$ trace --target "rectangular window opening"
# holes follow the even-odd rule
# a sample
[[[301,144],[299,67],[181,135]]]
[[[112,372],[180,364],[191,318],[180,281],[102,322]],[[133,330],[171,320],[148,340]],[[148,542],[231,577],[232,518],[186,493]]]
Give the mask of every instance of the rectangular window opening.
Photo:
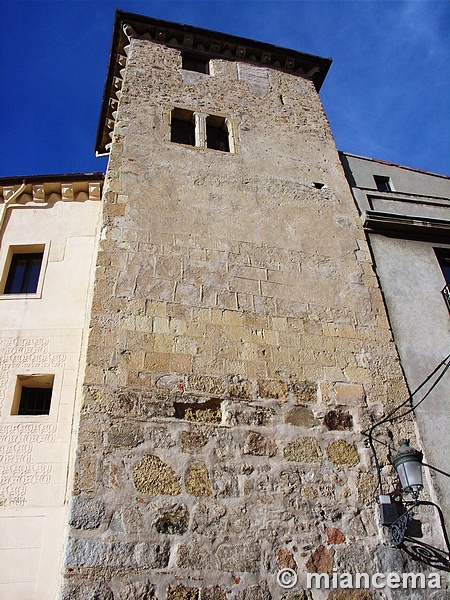
[[[208,116],[206,120],[206,136],[207,148],[218,150],[225,152],[230,152],[229,133],[226,119],[222,117],[212,116]]]
[[[16,389],[11,414],[21,416],[31,416],[48,415],[50,410],[54,379],[54,375],[43,374],[37,375],[18,375],[17,380]]]
[[[43,259],[43,252],[19,252],[12,253],[11,260],[3,294],[29,294],[36,293]]]
[[[195,134],[194,115],[192,111],[175,108],[172,112],[171,117],[171,141],[177,143],[195,146]]]
[[[392,189],[391,181],[389,177],[383,176],[373,175],[374,179],[377,189],[377,190],[381,191],[388,192],[392,191],[393,187]]]
[[[209,66],[209,60],[204,58],[199,57],[191,54],[182,53],[182,68],[185,70],[197,72],[210,75]]]

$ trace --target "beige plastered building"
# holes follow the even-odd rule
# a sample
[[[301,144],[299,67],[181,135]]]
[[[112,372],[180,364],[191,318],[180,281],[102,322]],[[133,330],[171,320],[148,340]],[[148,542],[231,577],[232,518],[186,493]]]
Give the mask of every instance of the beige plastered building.
[[[0,409],[0,598],[13,600],[52,599],[57,597],[60,583],[59,576],[68,519],[68,501],[80,403],[79,391],[85,360],[87,326],[97,243],[103,174],[97,173],[87,175],[53,176],[1,179],[0,184],[1,235],[0,352],[1,369]],[[37,282],[29,282],[31,292],[7,287],[8,275],[19,258],[24,265],[30,256],[34,257]],[[50,389],[50,404],[44,406],[39,402],[23,407],[22,388],[29,392],[34,389]],[[19,278],[20,265],[15,268]]]

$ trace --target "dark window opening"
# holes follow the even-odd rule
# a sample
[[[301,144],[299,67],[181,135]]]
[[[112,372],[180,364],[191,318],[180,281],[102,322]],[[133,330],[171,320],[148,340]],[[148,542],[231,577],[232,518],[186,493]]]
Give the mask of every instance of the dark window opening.
[[[27,415],[29,416],[48,415],[50,410],[54,379],[54,375],[19,375],[17,379],[17,383],[14,403],[12,409],[11,414],[16,415]]]
[[[21,397],[19,406],[18,415],[48,415],[50,410],[51,397],[52,393],[52,389],[34,388],[29,388],[27,387],[22,389]]]
[[[177,143],[195,146],[195,133],[194,116],[192,112],[180,109],[175,109],[172,111],[171,122],[171,141]]]
[[[21,253],[13,254],[5,287],[4,294],[17,294],[36,293],[43,257],[43,252],[37,253]]]
[[[209,60],[202,58],[186,54],[182,54],[182,68],[186,70],[193,71],[205,74],[209,74]]]
[[[440,249],[434,249],[441,269],[445,280],[447,284],[450,284],[450,250]]]
[[[392,187],[391,185],[390,178],[389,177],[381,176],[374,175],[374,179],[377,189],[377,190],[387,192],[392,191]]]
[[[206,134],[207,148],[218,150],[225,152],[230,152],[228,127],[225,119],[221,117],[208,116],[206,120]]]
[[[442,273],[446,283],[445,287],[442,290],[442,294],[447,305],[448,309],[450,313],[450,250],[442,249],[437,248],[435,251]]]

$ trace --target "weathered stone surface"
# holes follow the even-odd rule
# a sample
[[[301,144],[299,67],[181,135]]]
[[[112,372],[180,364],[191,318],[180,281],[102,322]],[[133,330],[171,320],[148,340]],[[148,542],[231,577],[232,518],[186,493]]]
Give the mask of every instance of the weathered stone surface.
[[[340,431],[352,429],[353,424],[353,420],[350,413],[339,410],[330,410],[325,414],[323,422],[328,430],[336,430]]]
[[[237,444],[230,430],[225,428],[215,428],[214,433],[213,452],[215,457],[224,459],[229,460],[236,455]]]
[[[338,572],[361,573],[370,573],[374,572],[374,562],[371,558],[372,551],[359,542],[355,542],[350,546],[341,545],[335,548],[335,561]]]
[[[247,454],[259,456],[274,456],[277,452],[277,447],[276,443],[272,440],[263,436],[257,432],[249,432],[244,444],[243,449],[243,454]]]
[[[284,595],[282,596],[282,600],[312,600],[312,596],[310,591],[301,589],[302,590],[296,590],[288,592]]]
[[[134,469],[133,476],[134,484],[138,492],[151,495],[155,495],[162,494],[175,496],[181,492],[180,477],[175,473],[171,467],[156,456],[151,455],[147,455],[137,463]]]
[[[172,437],[170,432],[167,427],[163,426],[160,427],[156,426],[152,426],[147,428],[145,434],[147,439],[150,441],[154,448],[158,448],[167,449],[173,447],[176,443]]]
[[[70,582],[66,582],[61,593],[61,600],[114,600],[114,595],[110,588],[107,584],[95,582],[91,584],[85,583],[81,584],[81,585]]]
[[[187,530],[189,522],[189,513],[187,507],[182,504],[176,504],[166,509],[162,509],[159,515],[154,519],[152,524],[158,533],[164,534],[177,535],[184,534]]]
[[[311,381],[292,381],[290,387],[296,399],[299,404],[304,402],[304,404],[317,402],[317,395],[318,387],[316,383]]]
[[[205,464],[200,462],[191,465],[186,473],[185,482],[185,489],[187,493],[197,497],[206,496],[213,496],[213,491],[208,471]]]
[[[189,388],[195,390],[218,396],[225,394],[226,388],[225,380],[221,378],[208,376],[204,375],[190,375],[188,379],[188,384]]]
[[[375,550],[374,557],[375,555],[375,563],[374,567],[380,572],[405,572],[405,559],[401,550],[394,548],[380,545]]]
[[[259,397],[264,398],[270,398],[277,399],[283,401],[287,400],[287,396],[289,387],[287,381],[277,380],[258,380],[258,393]]]
[[[235,497],[239,496],[239,491],[238,480],[236,470],[233,465],[219,465],[213,468],[212,473],[213,488],[215,496],[218,498],[222,498]]]
[[[77,529],[94,529],[99,527],[105,515],[105,506],[103,501],[75,496],[72,501],[70,524],[73,527]]]
[[[327,573],[331,575],[333,570],[334,548],[327,548],[323,546],[318,546],[312,553],[305,565],[308,572],[323,573]]]
[[[367,505],[372,504],[375,500],[375,496],[377,485],[377,478],[374,474],[370,473],[361,473],[358,478],[358,484],[357,488],[359,501]]]
[[[226,517],[227,509],[221,504],[213,503],[204,504],[200,503],[196,505],[193,513],[192,530],[197,533],[214,537],[225,529],[226,525]]]
[[[243,403],[228,403],[225,409],[225,424],[233,426],[268,426],[272,425],[275,412],[273,408],[255,405],[243,405]]]
[[[316,463],[322,463],[322,451],[315,438],[306,437],[304,438],[300,438],[295,441],[288,444],[287,445],[284,450],[284,456],[286,460],[299,462]]]
[[[294,558],[293,552],[286,548],[276,548],[276,560],[278,568],[281,569],[288,568],[293,570],[297,570],[297,564]]]
[[[167,600],[198,600],[199,596],[199,589],[194,587],[187,587],[180,583],[170,587],[167,591]]]
[[[200,452],[201,448],[205,446],[210,438],[210,435],[204,430],[193,428],[187,431],[183,431],[181,437],[181,446],[182,452],[193,454]]]
[[[122,447],[131,448],[138,445],[144,441],[144,437],[142,429],[138,426],[131,423],[124,422],[113,426],[108,430],[107,435],[108,443],[113,447]]]
[[[183,418],[188,421],[194,421],[204,423],[220,423],[222,419],[222,414],[220,406],[214,407],[187,407],[184,413]]]
[[[362,384],[357,384],[337,383],[334,388],[336,400],[339,404],[347,405],[352,404],[360,404],[364,402],[365,396],[364,388]]]
[[[374,596],[374,592],[370,590],[353,590],[341,589],[331,590],[327,600],[373,600]]]
[[[212,568],[212,559],[204,544],[194,541],[187,544],[180,544],[177,554],[176,563],[178,567],[191,570],[208,569]]]
[[[264,581],[258,585],[251,586],[239,592],[238,596],[238,600],[271,600],[272,596],[265,581]]]
[[[155,590],[153,586],[148,582],[137,582],[135,583],[130,583],[124,586],[120,591],[118,595],[118,600],[153,600],[155,597]],[[98,600],[102,600],[100,596]]]
[[[261,556],[260,545],[256,543],[243,543],[238,545],[227,544],[223,544],[218,547],[216,553],[216,557],[219,568],[224,571],[231,572],[255,572],[259,571]]]
[[[341,544],[345,542],[345,537],[343,533],[338,529],[334,527],[328,527],[326,530],[328,540],[327,540],[329,544]]]
[[[329,461],[337,465],[342,465],[355,466],[360,460],[359,455],[354,445],[349,443],[344,440],[336,440],[329,445],[326,449],[327,457]]]
[[[100,470],[99,465],[99,457],[88,455],[84,455],[79,457],[76,465],[74,487],[74,492],[79,492],[90,493],[98,490],[99,486],[99,474]]]
[[[68,545],[66,552],[66,562],[69,567],[82,566],[92,567],[102,565],[106,563],[110,552],[110,543],[94,540],[70,539]],[[129,556],[127,556],[127,562],[129,562]]]
[[[286,414],[285,418],[285,422],[298,427],[302,427],[309,428],[313,427],[318,424],[318,423],[313,414],[312,410],[302,406],[295,406]]]
[[[251,400],[253,396],[254,390],[254,385],[252,381],[238,376],[234,376],[230,378],[228,392],[230,396],[238,399],[245,400]]]
[[[225,591],[218,586],[213,586],[200,589],[200,600],[226,600],[226,595]]]
[[[135,534],[143,530],[143,521],[142,516],[137,507],[128,507],[126,508],[122,508],[121,513],[121,518],[124,529],[127,534]]]
[[[136,544],[120,542],[110,542],[85,539],[70,539],[66,554],[66,561],[68,566],[73,567],[88,567],[111,566],[141,568],[162,568],[167,566],[169,558],[169,549],[167,545],[140,543]]]
[[[155,384],[156,388],[169,391],[174,393],[178,393],[184,390],[184,379],[177,374],[169,374],[159,377],[155,377]]]

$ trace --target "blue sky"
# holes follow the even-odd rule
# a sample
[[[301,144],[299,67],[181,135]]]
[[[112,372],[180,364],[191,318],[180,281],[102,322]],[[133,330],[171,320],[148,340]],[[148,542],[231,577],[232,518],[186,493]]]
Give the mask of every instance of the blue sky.
[[[254,39],[334,59],[320,95],[339,149],[349,152],[439,173],[450,175],[450,2],[446,0],[176,0],[66,0],[54,1],[0,0],[0,176],[102,171],[106,168],[106,158],[96,158],[93,150],[110,48],[115,8],[167,20],[180,22]]]

